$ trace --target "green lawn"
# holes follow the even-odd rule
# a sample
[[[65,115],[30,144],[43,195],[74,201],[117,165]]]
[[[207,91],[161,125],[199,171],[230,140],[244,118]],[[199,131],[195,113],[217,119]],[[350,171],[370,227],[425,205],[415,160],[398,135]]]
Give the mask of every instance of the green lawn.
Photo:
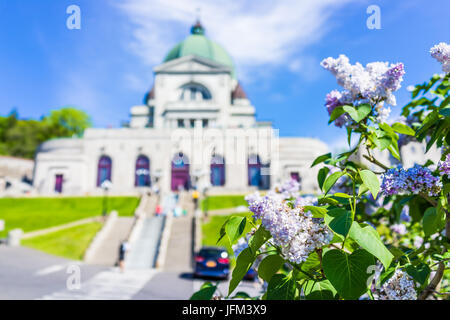
[[[252,213],[248,212],[246,213],[237,213],[229,215],[220,215],[210,216],[207,222],[202,223],[202,245],[209,246],[222,246],[226,248],[231,255],[233,251],[230,246],[229,241],[224,238],[217,245],[216,243],[220,236],[220,230],[222,226],[227,219],[232,216],[244,216],[248,218],[246,226],[244,232],[247,233],[251,230],[252,226],[248,221],[252,217]]]
[[[57,198],[6,198],[0,199],[0,220],[5,220],[5,230],[0,233],[0,238],[6,237],[9,230],[20,228],[25,232],[43,229],[90,217],[102,215],[103,197],[59,197]],[[139,198],[135,197],[108,197],[108,203],[107,207],[109,212],[113,210],[118,211],[120,216],[132,216],[139,202]]]
[[[202,209],[213,210],[231,208],[235,208],[239,206],[249,206],[245,200],[245,195],[218,195],[216,196],[210,196],[202,201]]]
[[[95,236],[102,226],[102,224],[98,222],[93,222],[54,232],[44,235],[22,240],[21,245],[46,252],[47,253],[75,260],[82,260],[84,253]]]

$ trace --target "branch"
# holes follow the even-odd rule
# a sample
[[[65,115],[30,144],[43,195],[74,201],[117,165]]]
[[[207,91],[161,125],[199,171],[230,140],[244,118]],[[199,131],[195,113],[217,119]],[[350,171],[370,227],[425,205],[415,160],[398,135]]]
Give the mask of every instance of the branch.
[[[377,160],[372,156],[363,155],[364,158],[373,163],[377,165],[386,171],[389,170],[389,167],[386,166]]]
[[[430,282],[428,286],[422,291],[418,298],[418,300],[426,300],[428,296],[434,292],[436,288],[439,284],[444,274],[445,266],[444,262],[440,261],[438,268],[433,278]],[[442,253],[443,254],[448,250],[444,249]]]

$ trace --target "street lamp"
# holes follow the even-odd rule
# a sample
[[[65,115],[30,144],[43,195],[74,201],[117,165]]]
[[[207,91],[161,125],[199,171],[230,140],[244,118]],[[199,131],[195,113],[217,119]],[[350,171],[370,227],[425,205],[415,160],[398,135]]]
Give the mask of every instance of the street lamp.
[[[104,218],[107,214],[107,193],[109,189],[110,189],[112,185],[111,181],[107,180],[106,180],[102,182],[101,187],[103,190],[104,191],[103,196],[103,206],[102,215]]]

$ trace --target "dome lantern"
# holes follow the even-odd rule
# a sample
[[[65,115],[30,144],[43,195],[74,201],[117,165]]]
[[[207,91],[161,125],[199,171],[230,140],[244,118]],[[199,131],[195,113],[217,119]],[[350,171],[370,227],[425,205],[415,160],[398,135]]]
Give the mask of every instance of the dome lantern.
[[[196,23],[196,24],[191,27],[191,34],[200,35],[204,35],[205,31],[204,27],[202,25],[198,19]]]

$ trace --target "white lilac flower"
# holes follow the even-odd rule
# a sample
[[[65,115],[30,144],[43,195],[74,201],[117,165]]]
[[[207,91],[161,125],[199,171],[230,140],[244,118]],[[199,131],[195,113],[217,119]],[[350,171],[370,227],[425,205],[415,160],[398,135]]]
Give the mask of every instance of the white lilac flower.
[[[368,63],[365,68],[359,63],[351,65],[347,56],[341,55],[336,59],[330,57],[325,59],[321,63],[322,66],[333,74],[337,78],[337,83],[350,93],[354,103],[360,100],[367,100],[374,104],[384,101],[391,105],[396,105],[395,96],[392,94],[399,89],[403,80],[404,70],[403,63],[391,64],[390,65],[386,62],[376,62]]]
[[[418,248],[417,249],[421,247],[423,243],[424,239],[423,238],[419,236],[415,236],[414,238],[414,242],[413,243],[414,247]]]
[[[412,278],[407,274],[401,270],[397,269],[392,277],[384,283],[381,289],[380,288],[379,300],[417,300],[417,294],[414,287],[414,282]]]
[[[406,234],[407,230],[406,231],[406,226],[403,224],[395,224],[390,227],[392,231],[399,234],[399,235],[403,235]]]
[[[385,108],[381,108],[378,110],[377,111],[377,121],[380,123],[387,122],[387,118],[388,119],[391,112],[391,108],[389,107]]]
[[[285,199],[274,193],[269,193],[263,197],[258,197],[254,195],[245,198],[249,201],[249,208],[253,213],[253,217],[261,220],[261,225],[272,234],[274,244],[280,247],[288,260],[294,263],[300,263],[306,260],[309,254],[313,251],[329,243],[333,237],[333,233],[324,223],[322,219],[314,219],[309,211],[305,213],[302,207],[298,206],[292,208]]]
[[[430,48],[430,50],[431,56],[441,63],[442,65],[442,69],[445,73],[449,73],[450,71],[450,45],[446,43],[442,42]]]
[[[309,195],[302,195],[298,197],[295,202],[295,206],[303,206],[301,207],[308,206],[317,206],[318,202],[318,201],[317,197]]]

